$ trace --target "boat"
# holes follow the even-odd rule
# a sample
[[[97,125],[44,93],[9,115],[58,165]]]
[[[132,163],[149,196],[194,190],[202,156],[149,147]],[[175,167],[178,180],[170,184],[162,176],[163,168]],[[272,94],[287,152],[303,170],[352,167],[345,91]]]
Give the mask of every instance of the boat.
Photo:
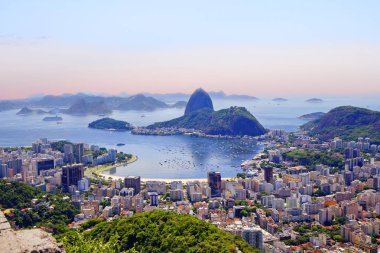
[[[126,144],[122,143],[118,143],[117,146],[124,146]]]

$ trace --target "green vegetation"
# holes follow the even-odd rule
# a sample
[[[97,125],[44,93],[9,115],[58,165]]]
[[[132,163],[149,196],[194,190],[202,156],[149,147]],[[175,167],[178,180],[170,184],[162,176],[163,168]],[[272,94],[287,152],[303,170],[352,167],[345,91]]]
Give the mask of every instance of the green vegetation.
[[[338,136],[347,141],[355,140],[359,137],[369,137],[373,143],[380,144],[380,112],[370,110],[351,106],[344,106],[333,109],[319,119],[310,122],[302,126],[303,129],[309,131],[310,135],[317,137],[323,140],[331,139]]]
[[[21,209],[31,207],[31,203],[32,199],[36,197],[37,195],[41,193],[41,190],[22,183],[16,182],[11,182],[0,178],[0,204],[1,208],[12,208]]]
[[[304,224],[302,225],[297,225],[293,228],[296,233],[297,231],[300,235],[295,240],[291,239],[284,241],[286,245],[300,245],[304,243],[308,242],[310,237],[315,237],[323,233],[327,235],[334,240],[340,242],[344,242],[344,238],[341,237],[340,232],[341,234],[341,229],[339,225],[329,226],[331,227],[326,227],[319,225]],[[334,221],[334,223],[338,223],[342,222],[342,218],[341,220]]]
[[[172,212],[157,211],[138,214],[132,217],[100,222],[92,222],[96,225],[90,230],[82,232],[84,229],[70,231],[57,237],[59,241],[63,242],[66,252],[70,253],[77,252],[151,252],[210,252],[236,252],[237,248],[244,252],[259,252],[250,246],[238,236],[235,236],[219,229],[215,226],[188,215],[179,215]],[[87,229],[91,226],[85,225]]]
[[[257,120],[245,107],[231,107],[230,108],[221,110],[215,112],[210,109],[201,109],[181,117],[169,121],[158,123],[148,126],[149,129],[166,128],[180,128],[195,129],[211,135],[233,135],[244,136],[242,135],[256,136],[264,134],[266,131],[262,125]]]
[[[59,141],[53,142],[52,141],[51,146],[53,150],[57,150],[61,152],[62,153],[64,153],[64,146],[65,144],[69,144],[73,145],[74,144],[70,142],[65,140],[63,140]]]
[[[97,158],[97,157],[107,153],[108,152],[106,148],[100,148],[99,150],[95,151],[90,150],[86,150],[85,152],[86,156],[88,154],[92,154],[93,156],[93,158]]]
[[[111,129],[121,131],[131,130],[133,128],[130,123],[123,121],[113,119],[109,118],[104,118],[91,122],[88,126],[89,128],[100,129],[109,130]]]
[[[300,119],[311,120],[315,120],[320,118],[326,114],[327,113],[321,112],[313,112],[315,113],[311,113],[303,115],[299,117]]]
[[[10,182],[6,180],[0,180],[0,204],[1,208],[12,209],[10,213],[7,213],[7,218],[19,228],[30,228],[34,226],[45,227],[55,234],[66,232],[68,230],[67,225],[73,221],[75,215],[80,211],[69,202],[69,198],[64,198],[66,195],[58,195],[44,194],[39,190],[23,183],[15,182]],[[32,199],[37,199],[36,203],[32,205]]]
[[[304,150],[299,150],[291,151],[287,153],[284,153],[283,156],[284,160],[290,161],[293,162],[293,165],[302,165],[307,167],[308,168],[314,168],[315,166],[316,165],[321,164],[326,165],[332,167],[336,167],[342,169],[344,168],[344,163],[343,159],[332,154],[330,154],[326,152],[316,152],[310,149],[306,149]]]
[[[131,154],[124,153],[122,152],[118,152],[117,155],[117,161],[120,162],[126,162],[132,159],[133,155]]]

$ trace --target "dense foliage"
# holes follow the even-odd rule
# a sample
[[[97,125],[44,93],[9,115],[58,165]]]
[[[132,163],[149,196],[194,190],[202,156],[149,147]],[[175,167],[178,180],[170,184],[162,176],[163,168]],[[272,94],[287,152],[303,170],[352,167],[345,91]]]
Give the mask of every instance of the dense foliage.
[[[107,129],[105,130],[112,129],[113,129],[121,131],[131,130],[132,128],[131,124],[130,124],[127,122],[113,119],[109,118],[104,118],[91,122],[88,126],[89,128],[102,129]]]
[[[57,150],[61,152],[62,153],[64,153],[64,146],[65,144],[69,144],[73,145],[73,143],[65,140],[62,140],[60,141],[53,142],[52,141],[51,146],[53,150]]]
[[[230,108],[217,111],[206,109],[199,110],[178,118],[168,121],[154,124],[147,127],[152,129],[159,128],[167,128],[171,127],[193,129],[200,130],[207,134],[216,135],[243,135],[256,136],[264,134],[266,131],[262,125],[257,120],[245,107],[231,107]]]
[[[95,249],[100,249],[95,252],[184,252],[236,252],[237,248],[244,252],[257,252],[254,248],[250,246],[239,237],[219,229],[213,225],[200,220],[189,215],[179,215],[172,212],[157,211],[150,212],[139,214],[129,218],[124,218],[106,222],[101,222],[95,221],[96,225],[91,229],[84,232],[76,231],[71,231],[62,235],[58,236],[58,240],[64,243],[67,253],[79,252],[91,252]]]
[[[43,193],[38,189],[23,183],[15,182],[10,182],[6,180],[0,180],[0,206],[3,208],[7,208],[14,209],[9,213],[7,213],[8,219],[20,228],[30,228],[34,226],[49,228],[54,234],[67,232],[67,224],[73,221],[75,215],[79,213],[78,209],[74,207],[64,195],[54,195]],[[36,203],[32,205],[32,199],[36,199]]]
[[[320,118],[326,114],[327,113],[321,112],[315,112],[313,113],[305,114],[299,117],[300,119],[309,120],[315,120]]]
[[[304,150],[297,150],[288,152],[283,154],[283,156],[284,160],[293,162],[294,165],[301,165],[305,166],[309,168],[314,168],[315,165],[321,164],[326,165],[332,167],[336,167],[342,169],[344,168],[344,162],[342,158],[338,157],[333,154],[330,154],[326,152],[316,152],[310,149],[306,149]]]
[[[338,224],[342,224],[342,219],[340,218],[336,220],[334,220],[334,224],[333,226],[325,227],[320,225],[302,224],[297,225],[292,229],[296,232],[300,234],[299,235],[296,239],[289,239],[285,241],[284,240],[285,244],[290,245],[300,245],[309,242],[310,237],[316,237],[320,234],[322,233],[327,235],[335,241],[342,242],[344,242],[344,238],[340,235],[341,233],[341,228]]]
[[[367,137],[371,138],[371,142],[380,144],[380,112],[370,110],[351,106],[343,106],[333,109],[319,119],[310,122],[302,126],[303,129],[308,130],[311,135],[321,138],[323,140],[327,140],[336,137],[340,137],[344,140],[349,141],[355,140],[359,137]]]
[[[5,209],[10,208],[17,208],[19,209],[31,207],[31,203],[32,199],[36,197],[41,192],[39,189],[35,188],[23,183],[15,182],[11,182],[7,180],[0,179],[0,207]]]

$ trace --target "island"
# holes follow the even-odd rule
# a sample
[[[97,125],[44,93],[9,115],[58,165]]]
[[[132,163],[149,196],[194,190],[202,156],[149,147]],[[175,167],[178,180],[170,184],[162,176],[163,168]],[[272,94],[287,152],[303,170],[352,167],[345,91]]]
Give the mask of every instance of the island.
[[[192,94],[186,107],[184,116],[168,121],[156,123],[143,128],[138,128],[133,130],[132,133],[137,134],[150,134],[159,135],[182,134],[192,134],[200,136],[257,136],[265,134],[266,130],[250,112],[246,108],[233,106],[229,108],[216,111],[214,111],[212,101],[209,95],[202,89],[198,89]]]
[[[40,109],[31,109],[27,107],[23,107],[18,113],[17,111],[17,115],[23,115],[21,116],[31,115],[45,114],[49,113]]]
[[[313,103],[321,103],[324,101],[322,99],[318,98],[310,98],[312,99],[308,99],[304,102]]]
[[[366,138],[366,137],[370,138],[372,143],[376,144],[380,144],[380,112],[358,107],[348,106],[341,106],[331,110],[320,118],[307,123],[300,127],[307,132],[308,130],[309,135],[325,140],[331,139],[338,136],[344,140],[354,140],[360,137]]]
[[[127,131],[133,129],[132,125],[130,123],[123,121],[117,120],[110,118],[103,118],[89,123],[88,127],[90,128],[106,130]]]
[[[325,115],[327,113],[321,112],[313,112],[315,113],[311,113],[300,116],[299,119],[309,120],[313,120],[318,119]]]

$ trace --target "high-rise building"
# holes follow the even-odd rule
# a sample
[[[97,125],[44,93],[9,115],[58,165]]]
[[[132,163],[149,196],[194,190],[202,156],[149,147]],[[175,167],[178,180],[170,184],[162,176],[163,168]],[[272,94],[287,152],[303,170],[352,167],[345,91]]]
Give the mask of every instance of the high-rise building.
[[[261,230],[262,229],[248,228],[244,228],[241,235],[244,240],[249,244],[261,250],[263,250],[263,234]]]
[[[22,169],[22,159],[13,159],[6,162],[6,163],[8,166],[8,168],[12,168],[14,170],[14,174],[20,173]]]
[[[64,161],[65,163],[69,163],[70,164],[74,162],[73,145],[71,144],[64,144]]]
[[[299,175],[303,186],[309,185],[310,183],[310,173],[300,173]]]
[[[75,165],[66,166],[62,167],[62,177],[61,175],[62,181],[62,187],[64,191],[68,191],[69,186],[73,185],[77,186],[79,181],[83,178],[84,174],[84,169],[83,165],[79,164],[75,164]]]
[[[158,193],[156,192],[149,192],[148,194],[150,198],[150,205],[153,206],[158,206]]]
[[[350,186],[352,181],[354,180],[354,173],[351,171],[344,171],[344,178],[346,186]]]
[[[75,162],[78,163],[82,163],[82,158],[84,154],[84,144],[82,143],[77,143],[79,144],[75,144],[75,150],[74,154]]]
[[[264,167],[264,177],[265,181],[269,183],[273,183],[273,167],[269,166],[265,166],[267,167]]]
[[[6,164],[0,164],[0,178],[7,177],[8,175],[8,165]]]
[[[134,193],[137,194],[140,192],[141,183],[141,179],[140,176],[129,176],[124,179],[125,187],[126,188],[132,188],[134,189]]]
[[[50,159],[44,158],[36,162],[37,172],[39,176],[40,174],[40,172],[44,170],[48,170],[53,169],[55,168],[55,164],[54,159]]]
[[[380,175],[375,175],[373,178],[373,188],[377,191],[379,191],[380,187]]]
[[[221,187],[221,173],[219,172],[209,172],[208,175],[208,182],[209,186],[211,189],[211,197],[221,197],[222,190]]]

